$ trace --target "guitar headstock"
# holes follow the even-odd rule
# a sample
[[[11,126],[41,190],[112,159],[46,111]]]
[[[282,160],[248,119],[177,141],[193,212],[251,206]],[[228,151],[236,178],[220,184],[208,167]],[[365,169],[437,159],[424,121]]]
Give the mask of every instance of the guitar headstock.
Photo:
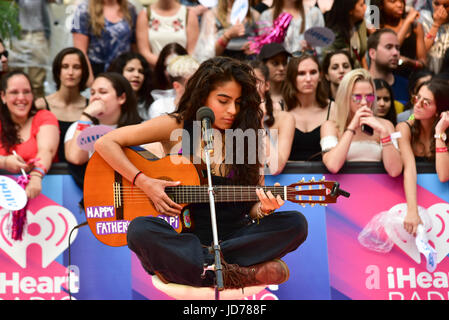
[[[303,205],[309,204],[313,207],[316,203],[325,207],[329,203],[336,203],[338,196],[350,197],[350,194],[339,187],[339,183],[335,181],[326,181],[324,177],[316,182],[313,176],[308,182],[304,178],[296,183],[290,184],[287,188],[287,200]]]

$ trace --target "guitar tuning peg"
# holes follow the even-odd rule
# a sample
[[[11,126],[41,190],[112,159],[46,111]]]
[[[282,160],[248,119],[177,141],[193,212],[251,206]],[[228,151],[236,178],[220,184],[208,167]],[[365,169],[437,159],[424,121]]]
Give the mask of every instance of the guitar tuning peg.
[[[315,203],[310,203],[310,206],[313,208],[315,205]]]
[[[301,203],[301,205],[304,209],[306,206],[306,204],[305,203]]]
[[[321,176],[323,177],[319,180],[323,182],[324,180],[325,182],[325,176]]]
[[[303,176],[302,179],[301,178],[300,182],[305,182],[305,178]]]
[[[308,181],[311,182],[315,182],[315,177],[314,176]]]
[[[321,203],[320,206],[327,207],[327,203]]]

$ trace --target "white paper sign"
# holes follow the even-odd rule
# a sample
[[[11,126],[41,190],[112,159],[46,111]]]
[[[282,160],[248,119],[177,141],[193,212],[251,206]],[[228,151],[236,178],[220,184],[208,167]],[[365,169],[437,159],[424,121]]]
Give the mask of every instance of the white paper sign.
[[[7,209],[7,210],[16,211],[24,208],[27,202],[27,198],[25,190],[14,180],[6,176],[0,176],[0,207]]]
[[[218,0],[199,0],[199,3],[204,6],[208,8],[213,8],[217,6],[218,2]]]
[[[111,127],[103,125],[97,125],[85,129],[80,133],[77,139],[77,143],[80,148],[87,151],[93,151],[94,149],[94,144],[100,137],[113,130]]]
[[[243,22],[247,14],[249,9],[249,5],[248,0],[235,0],[232,7],[230,20],[232,25],[236,24],[237,21],[242,22]]]

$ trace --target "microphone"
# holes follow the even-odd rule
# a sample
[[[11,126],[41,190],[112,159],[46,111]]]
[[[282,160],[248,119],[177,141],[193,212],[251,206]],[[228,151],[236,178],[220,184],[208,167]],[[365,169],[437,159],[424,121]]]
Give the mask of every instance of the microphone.
[[[197,110],[196,117],[197,121],[201,121],[202,133],[202,138],[206,145],[206,150],[212,150],[213,148],[212,137],[212,132],[211,127],[215,120],[215,116],[213,110],[206,106],[203,106]]]

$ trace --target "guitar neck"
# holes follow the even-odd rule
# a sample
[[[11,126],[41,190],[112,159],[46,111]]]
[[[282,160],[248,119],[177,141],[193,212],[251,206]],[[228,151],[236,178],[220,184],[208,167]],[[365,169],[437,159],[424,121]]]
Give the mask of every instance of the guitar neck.
[[[280,195],[284,199],[289,196],[287,194],[289,187],[279,186],[234,186],[219,185],[214,187],[214,198],[216,202],[246,202],[257,201],[259,200],[255,190],[258,188],[262,188],[265,192],[270,191],[275,196]],[[204,203],[209,202],[208,186],[178,186],[174,187],[166,187],[165,191],[174,202],[178,203]]]

